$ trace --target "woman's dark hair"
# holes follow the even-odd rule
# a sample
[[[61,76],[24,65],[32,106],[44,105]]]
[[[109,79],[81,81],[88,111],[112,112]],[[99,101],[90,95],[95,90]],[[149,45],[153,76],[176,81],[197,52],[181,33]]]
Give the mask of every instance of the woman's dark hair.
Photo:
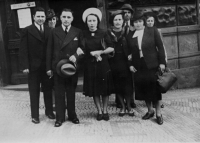
[[[157,17],[155,14],[156,13],[150,12],[146,12],[144,15],[146,19],[146,20],[151,17],[155,18],[154,19],[154,27],[157,27],[158,22],[158,18]]]
[[[45,13],[45,12],[44,8],[40,7],[36,7],[34,10],[33,15],[37,14],[35,13],[39,11],[41,12],[44,12]],[[45,14],[45,15],[46,15],[47,14]]]
[[[114,26],[114,22],[113,22],[115,17],[118,15],[121,15],[123,20],[123,24],[122,27],[124,24],[124,18],[123,13],[119,13],[117,14],[111,15],[109,19],[109,24],[112,26]]]
[[[143,19],[144,25],[145,27],[146,25],[146,19],[143,15],[141,18],[135,19],[131,19],[130,22],[131,25],[134,26],[134,22],[141,19],[142,21]]]
[[[100,27],[100,21],[99,17],[95,14],[89,14],[86,18],[85,23],[85,25],[88,29],[87,20],[88,20],[88,16],[92,15],[96,17],[97,19],[97,23],[98,21],[97,26],[98,30]]]

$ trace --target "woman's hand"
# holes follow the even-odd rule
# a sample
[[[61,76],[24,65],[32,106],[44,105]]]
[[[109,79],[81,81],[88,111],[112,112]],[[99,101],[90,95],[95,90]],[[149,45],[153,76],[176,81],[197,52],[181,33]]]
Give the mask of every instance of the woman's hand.
[[[96,57],[97,62],[102,60],[102,57],[100,55],[102,54],[102,50],[96,50],[98,51],[94,51],[90,52],[91,55],[95,57]]]
[[[162,73],[165,71],[165,65],[164,64],[160,64],[159,66]]]
[[[136,72],[138,71],[133,67],[135,66],[130,66],[129,68],[131,72],[135,73]]]
[[[128,60],[131,61],[132,61],[132,54],[128,55]]]

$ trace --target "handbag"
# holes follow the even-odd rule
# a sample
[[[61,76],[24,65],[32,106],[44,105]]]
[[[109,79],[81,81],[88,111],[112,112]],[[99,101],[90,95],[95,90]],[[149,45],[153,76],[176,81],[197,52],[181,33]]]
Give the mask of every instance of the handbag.
[[[107,48],[104,38],[102,39],[101,40],[101,44],[104,50]],[[114,57],[115,53],[114,51],[112,52],[106,55],[108,55],[108,58],[110,58]]]
[[[177,79],[176,75],[172,72],[171,72],[169,68],[166,68],[164,72],[162,72],[159,68],[159,71],[157,73],[158,79],[157,79],[160,91],[162,92],[160,93],[166,93],[172,86],[177,80]]]

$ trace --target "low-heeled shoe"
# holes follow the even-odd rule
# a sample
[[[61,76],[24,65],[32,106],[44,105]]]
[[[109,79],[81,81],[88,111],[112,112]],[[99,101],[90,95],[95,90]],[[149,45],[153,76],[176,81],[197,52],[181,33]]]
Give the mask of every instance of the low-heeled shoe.
[[[60,127],[64,121],[65,120],[58,120],[56,121],[54,126],[56,127]]]
[[[68,120],[75,124],[79,124],[80,123],[78,118],[77,117],[72,119],[70,117]]]
[[[103,115],[103,120],[108,121],[109,119],[109,115],[110,114],[106,113],[104,114]]]
[[[154,111],[151,113],[147,112],[142,118],[144,120],[146,120],[152,118],[154,115]]]
[[[55,114],[54,113],[50,113],[45,115],[50,119],[55,119]]]
[[[39,118],[32,118],[32,122],[36,124],[39,124],[40,122]]]
[[[128,111],[127,115],[128,114],[130,116],[134,116],[134,112],[132,111]]]
[[[125,111],[124,113],[120,112],[117,114],[121,117],[123,117],[125,115]]]
[[[162,115],[160,116],[156,116],[157,120],[157,122],[160,126],[161,125],[163,124],[163,120]]]
[[[96,119],[98,120],[96,121],[101,121],[103,118],[103,114],[99,114],[98,112]]]

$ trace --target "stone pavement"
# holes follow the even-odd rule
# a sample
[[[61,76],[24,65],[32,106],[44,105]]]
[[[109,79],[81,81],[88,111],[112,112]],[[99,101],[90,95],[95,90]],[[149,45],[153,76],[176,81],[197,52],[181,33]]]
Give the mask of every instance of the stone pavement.
[[[76,108],[78,116],[80,120],[80,124],[76,125],[68,121],[64,122],[62,126],[58,128],[53,127],[55,120],[48,119],[44,114],[43,99],[41,95],[40,112],[40,124],[33,124],[31,121],[30,114],[29,95],[27,91],[0,90],[0,143],[122,143],[145,142],[200,142],[200,88],[193,88],[195,89],[173,90],[163,95],[163,102],[165,107],[162,111],[164,121],[164,125],[158,125],[155,120],[155,117],[145,121],[140,118],[148,111],[145,107],[144,102],[136,101],[137,106],[134,117],[130,117],[126,114],[123,118],[118,116],[119,109],[116,109],[114,105],[114,95],[110,96],[109,108],[110,120],[108,121],[96,121],[96,110],[92,98],[85,97],[79,91],[76,96]]]

